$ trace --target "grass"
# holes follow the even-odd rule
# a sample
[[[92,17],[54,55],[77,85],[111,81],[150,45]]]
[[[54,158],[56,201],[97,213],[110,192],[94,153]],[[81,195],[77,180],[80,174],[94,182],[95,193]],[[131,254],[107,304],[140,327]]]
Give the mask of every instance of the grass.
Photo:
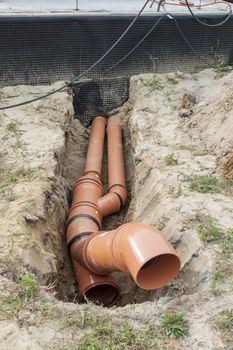
[[[178,160],[175,158],[173,153],[168,154],[165,158],[165,161],[166,165],[173,166],[178,164]]]
[[[157,90],[162,91],[165,87],[164,81],[159,77],[155,75],[153,79],[148,79],[143,82],[144,86],[149,87],[150,87]]]
[[[22,292],[26,300],[31,300],[37,295],[38,287],[38,283],[37,279],[34,274],[33,275],[30,271],[23,276],[19,282]]]
[[[214,276],[211,283],[211,288],[212,292],[215,296],[219,295],[219,287],[220,283],[223,279],[223,277],[224,277],[222,272],[221,271],[217,271]]]
[[[223,55],[219,55],[216,59],[215,61],[214,68],[216,75],[214,78],[214,79],[218,79],[223,77],[223,76],[231,71],[232,71],[232,67],[226,64],[225,60]]]
[[[177,339],[179,338],[183,338],[189,335],[189,326],[187,320],[185,320],[184,315],[180,313],[174,314],[176,313],[166,313],[163,317],[160,324],[162,329],[163,334],[169,337]]]
[[[164,79],[163,79],[159,76],[155,74],[153,78],[152,79],[148,79],[143,82],[144,86],[151,87],[160,91],[162,91],[169,85],[177,85],[179,82],[178,78],[177,80],[177,75],[173,76],[168,76]]]
[[[217,241],[222,240],[221,244],[222,246],[222,253],[228,258],[233,252],[233,228],[229,228],[224,230],[219,224],[217,220],[211,216],[208,215],[201,218],[201,223],[198,227],[197,231],[200,239],[204,244],[206,244]]]
[[[0,189],[16,183],[17,183],[18,179],[16,178],[18,177],[12,174],[10,174],[6,176],[0,183]]]
[[[14,122],[10,122],[6,127],[8,131],[15,133],[17,132],[17,124]]]
[[[199,225],[198,230],[198,235],[201,241],[205,244],[216,241],[220,240],[224,235],[224,231],[220,226],[217,221],[213,217],[209,216],[206,216],[202,218],[202,223]]]
[[[233,309],[227,309],[217,316],[219,317],[216,318],[216,322],[219,328],[226,331],[233,331]]]
[[[233,229],[231,228],[227,230],[225,234],[224,239],[222,243],[222,250],[225,256],[229,257],[233,252]]]
[[[159,60],[158,58],[153,56],[149,53],[147,53],[147,55],[149,59],[149,60],[152,65],[153,72],[157,73],[158,70]]]
[[[1,197],[10,202],[11,201],[13,201],[18,198],[16,194],[15,195],[12,189],[12,186],[18,182],[18,180],[17,176],[10,174],[3,178],[2,181],[0,183],[0,197]]]
[[[22,302],[18,294],[13,293],[9,295],[0,294],[0,318],[6,320],[13,318],[14,314],[18,311],[22,304]]]
[[[194,146],[192,145],[184,144],[180,144],[179,146],[178,144],[178,149],[182,150],[191,151],[191,152],[195,150]]]
[[[58,311],[57,307],[52,303],[42,298],[37,294],[33,299],[27,300],[22,292],[21,287],[17,285],[16,289],[7,294],[0,292],[0,319],[7,320],[18,320],[18,315],[20,311],[32,314],[32,312],[35,316],[33,320],[27,317],[26,319],[21,319],[20,322],[25,325],[30,326],[34,325],[39,324],[44,321],[53,317],[57,317]]]
[[[233,180],[225,180],[219,179],[217,176],[210,174],[207,175],[194,175],[186,177],[186,181],[188,181],[190,190],[195,191],[202,193],[215,193],[226,192],[233,187]]]
[[[122,325],[117,326],[115,323],[114,325],[109,317],[104,319],[99,319],[97,323],[93,325],[90,333],[80,341],[77,345],[72,348],[74,350],[123,350],[131,349],[138,350],[156,349],[159,350],[156,344],[156,335],[154,329],[149,326],[145,327],[136,328],[131,325],[128,321],[124,321]]]
[[[220,45],[220,41],[218,40],[215,46],[211,47],[211,52],[213,59],[213,64],[216,75],[215,78],[216,79],[223,77],[223,76],[233,70],[231,66],[227,65],[224,55],[221,51]]]

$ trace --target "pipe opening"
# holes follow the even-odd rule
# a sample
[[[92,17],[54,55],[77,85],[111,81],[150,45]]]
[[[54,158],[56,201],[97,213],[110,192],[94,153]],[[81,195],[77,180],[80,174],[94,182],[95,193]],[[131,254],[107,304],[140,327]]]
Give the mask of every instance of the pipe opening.
[[[119,290],[116,286],[109,284],[99,284],[101,285],[96,285],[83,293],[84,294],[82,298],[83,301],[86,298],[90,301],[97,305],[101,305],[106,307],[110,307],[116,303],[119,297]]]
[[[136,280],[139,287],[149,290],[157,289],[163,286],[175,277],[180,267],[180,262],[177,256],[170,254],[164,254],[157,257],[154,257],[146,262],[140,269],[137,275]]]
[[[174,112],[166,115],[164,108],[169,109],[172,105],[164,106],[164,95],[159,101],[159,94],[156,90],[156,103],[152,92],[142,104],[141,99],[146,88],[142,83],[142,78],[133,78],[133,94],[140,97],[135,106],[125,105],[122,116],[124,131],[124,151],[127,179],[127,189],[131,191],[131,205],[121,213],[107,218],[103,224],[103,230],[111,230],[126,222],[134,220],[150,223],[164,231],[180,252],[185,267],[177,278],[163,288],[155,290],[160,285],[153,285],[153,278],[147,275],[164,277],[163,265],[158,273],[160,265],[166,257],[156,256],[152,253],[139,267],[136,275],[138,284],[149,289],[146,291],[138,287],[129,276],[122,273],[113,273],[121,289],[121,296],[116,306],[121,306],[132,303],[142,303],[155,300],[165,296],[172,297],[200,292],[209,286],[209,256],[206,248],[202,248],[192,228],[186,228],[187,220],[192,220],[195,224],[200,222],[200,209],[202,202],[197,200],[197,195],[186,195],[186,186],[176,176],[180,170],[190,172],[190,165],[193,171],[207,169],[199,167],[200,156],[194,156],[193,147],[201,150],[201,142],[194,145],[186,134],[184,139],[177,124],[181,121]],[[32,271],[38,278],[41,285],[55,286],[53,290],[59,300],[70,301],[79,300],[73,271],[65,244],[65,224],[70,198],[70,190],[78,177],[82,175],[88,142],[89,130],[84,128],[79,121],[69,117],[64,118],[67,101],[62,100],[60,94],[52,105],[58,108],[51,109],[50,101],[48,108],[43,104],[25,115],[25,108],[22,112],[23,129],[35,132],[31,145],[28,134],[16,136],[22,138],[22,142],[27,141],[27,147],[23,154],[27,160],[18,164],[18,159],[10,154],[14,163],[14,170],[4,165],[4,176],[13,173],[28,162],[29,173],[23,173],[21,168],[12,209],[12,202],[7,203],[4,215],[12,218],[6,227],[18,229],[11,237],[6,237],[11,249],[7,257],[1,251],[3,274],[16,282],[25,271]],[[86,292],[87,298],[98,304],[109,306],[118,298],[118,292],[111,286],[98,286]],[[170,167],[166,164],[165,153],[169,154],[173,151],[178,160],[178,166]],[[8,143],[8,148],[11,152],[14,139],[7,129],[8,118],[3,118],[4,132],[12,143]],[[27,222],[22,215],[23,211],[32,215],[37,221],[33,223]],[[43,138],[45,153],[37,135],[47,132],[47,137]],[[213,164],[213,158],[204,156],[203,164]],[[105,163],[103,178],[106,192],[107,188],[106,168]],[[177,263],[172,257],[167,257],[167,262],[172,266]],[[181,101],[182,96],[180,92],[172,95]],[[24,118],[31,119],[24,129]],[[40,121],[35,124],[34,110]],[[215,208],[217,213],[222,211],[221,206]],[[19,213],[12,211],[18,205]],[[192,146],[186,150],[186,142]],[[185,78],[182,83],[186,84],[189,78]],[[138,112],[141,105],[145,110]],[[13,118],[20,123],[16,114]],[[44,155],[36,158],[36,153]],[[25,182],[27,177],[33,180]],[[209,205],[209,197],[205,204]],[[186,159],[189,165],[186,169]],[[176,89],[177,84],[171,88]],[[10,227],[12,219],[14,224]],[[10,244],[12,238],[14,244]],[[194,79],[193,84],[198,82]],[[173,144],[169,143],[172,138]]]
[[[160,257],[161,256],[156,257],[151,259],[146,263],[142,266],[141,270],[144,270],[149,268],[153,266],[159,261]]]

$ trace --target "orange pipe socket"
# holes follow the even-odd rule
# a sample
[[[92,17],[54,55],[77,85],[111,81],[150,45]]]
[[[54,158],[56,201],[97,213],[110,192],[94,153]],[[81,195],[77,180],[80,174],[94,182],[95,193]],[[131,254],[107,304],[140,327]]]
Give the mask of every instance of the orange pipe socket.
[[[108,193],[98,201],[98,206],[101,212],[103,217],[107,216],[111,214],[119,212],[124,206],[126,202],[127,196],[126,186],[125,181],[125,174],[123,153],[122,138],[122,129],[118,122],[117,122],[115,118],[111,117],[108,120],[107,132],[108,148],[108,181],[109,189]]]
[[[168,241],[163,236],[159,230],[149,225],[137,223],[127,223],[115,230],[92,235],[84,241],[80,242],[78,255],[77,257],[80,263],[91,271],[100,274],[116,271],[129,272],[138,286],[147,290],[152,290],[162,287],[175,277],[180,268],[180,261],[175,251]]]
[[[180,261],[175,251],[159,230],[151,226],[137,223],[128,223],[115,230],[100,233],[102,218],[118,211],[125,205],[127,194],[125,187],[125,179],[121,127],[114,118],[109,118],[107,130],[108,142],[108,168],[109,192],[103,197],[103,187],[101,181],[102,161],[106,119],[102,117],[96,117],[93,121],[85,168],[85,174],[74,185],[72,206],[69,212],[67,228],[67,244],[70,252],[82,299],[86,296],[93,301],[109,306],[115,303],[119,294],[119,288],[112,278],[109,273],[115,271],[129,272],[139,287],[150,290],[161,287],[174,278],[180,267]]]

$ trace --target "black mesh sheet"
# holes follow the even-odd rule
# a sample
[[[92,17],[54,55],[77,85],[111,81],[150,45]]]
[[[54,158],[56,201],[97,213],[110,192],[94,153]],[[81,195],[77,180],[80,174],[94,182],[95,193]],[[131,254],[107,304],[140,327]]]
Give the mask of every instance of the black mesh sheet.
[[[190,72],[197,71],[207,66],[201,58],[203,57],[212,64],[221,58],[227,65],[232,63],[233,36],[232,38],[233,22],[232,18],[221,27],[211,28],[200,25],[188,15],[176,15],[177,20],[185,36],[194,49],[197,55],[189,47],[180,34],[173,19],[165,16],[155,29],[137,49],[115,68],[108,70],[132,49],[154,24],[160,16],[145,15],[140,17],[125,37],[101,63],[85,76],[85,78],[74,86],[74,105],[77,116],[82,122],[88,124],[96,114],[107,114],[127,100],[128,94],[129,77],[134,74],[153,72],[165,72],[179,70]],[[135,16],[125,15],[118,16],[112,15],[76,15],[24,16],[0,16],[0,85],[33,84],[49,84],[59,80],[68,81],[86,69],[104,54],[122,33]],[[210,23],[218,21],[217,15],[205,19]]]

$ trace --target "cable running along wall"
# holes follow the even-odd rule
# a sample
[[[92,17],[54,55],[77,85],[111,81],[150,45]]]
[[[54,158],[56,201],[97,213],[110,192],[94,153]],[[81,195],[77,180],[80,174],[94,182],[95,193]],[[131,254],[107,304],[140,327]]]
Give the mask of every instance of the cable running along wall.
[[[223,58],[226,64],[231,64],[233,59],[232,53],[233,45],[232,35],[233,27],[233,22],[232,18],[221,27],[210,27],[202,26],[189,15],[173,15],[188,41],[197,53],[196,56],[182,37],[173,19],[166,16],[161,19],[162,13],[155,15],[142,15],[136,22],[124,38],[103,61],[85,76],[82,80],[73,86],[75,111],[78,117],[84,124],[88,124],[96,114],[106,114],[126,101],[128,97],[128,89],[129,77],[134,74],[153,72],[165,72],[179,70],[190,72],[202,69],[207,66],[202,58],[214,65],[216,59]],[[69,81],[90,66],[103,55],[122,33],[133,19],[135,15],[87,15],[74,14],[68,15],[11,17],[5,16],[0,17],[0,78],[1,86],[21,84],[49,84],[58,80]],[[209,14],[200,18],[208,23],[215,23],[223,17]],[[146,35],[159,19],[160,21],[148,35]],[[127,56],[122,62],[114,66],[123,56]],[[145,36],[144,40],[137,46],[138,42]],[[133,53],[128,55],[131,49]]]

